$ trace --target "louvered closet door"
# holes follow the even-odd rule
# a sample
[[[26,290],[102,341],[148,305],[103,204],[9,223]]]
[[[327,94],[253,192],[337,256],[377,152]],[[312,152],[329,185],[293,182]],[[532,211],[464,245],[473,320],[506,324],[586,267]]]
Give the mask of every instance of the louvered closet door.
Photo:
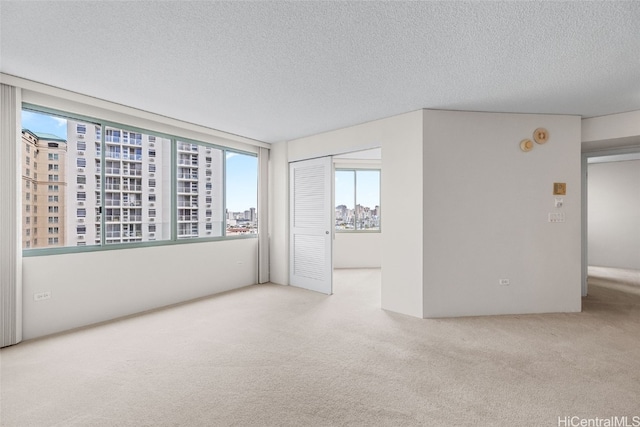
[[[290,163],[290,285],[328,294],[332,293],[332,166],[331,158],[327,157],[310,160]]]

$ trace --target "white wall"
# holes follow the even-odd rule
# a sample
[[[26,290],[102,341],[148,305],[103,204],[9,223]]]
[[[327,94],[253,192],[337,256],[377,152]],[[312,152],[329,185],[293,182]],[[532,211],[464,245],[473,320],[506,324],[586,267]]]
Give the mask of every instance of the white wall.
[[[431,317],[544,312],[575,312],[581,310],[581,194],[580,117],[565,116],[456,112],[424,110],[424,259],[424,317]],[[550,133],[549,141],[527,153],[520,151],[519,144],[523,138],[531,138],[536,127],[545,127]],[[553,182],[566,182],[567,190],[562,210],[554,208]],[[548,212],[563,211],[566,216],[566,223],[548,223]],[[510,286],[499,286],[500,278],[510,279]]]
[[[589,265],[640,270],[640,160],[589,164],[588,169],[588,255]]]
[[[288,174],[289,170],[288,159],[288,142],[273,143],[270,150],[269,167],[269,223],[270,263],[270,282],[288,286],[289,267],[288,269],[289,240],[288,219],[289,214],[288,201]]]
[[[640,145],[640,110],[630,112],[590,118],[582,120],[581,126],[582,130],[582,145],[583,151],[590,151],[611,148],[616,148],[636,145]]]
[[[333,262],[334,268],[380,268],[382,265],[382,233],[346,233],[335,233],[333,251]]]
[[[233,240],[118,250],[30,257],[23,258],[23,303],[24,339],[29,339],[193,299],[257,283],[257,239],[238,239]],[[34,301],[33,294],[46,291],[51,291],[51,299]]]
[[[382,308],[422,318],[422,224],[420,220],[422,211],[422,110],[339,130],[290,141],[287,147],[287,162],[382,147],[381,203],[384,211],[384,231],[381,235],[382,257]],[[274,223],[272,242],[287,237],[287,200],[282,197],[288,187],[276,183],[272,195],[273,206],[272,219]],[[271,262],[272,281],[277,281],[288,269],[288,252],[283,251],[284,245],[272,243]],[[411,223],[412,232],[407,234],[407,211],[416,217],[415,222]],[[279,148],[277,143],[272,149],[272,157]],[[275,271],[283,274],[274,275]]]
[[[382,203],[384,207],[384,231],[382,235],[382,305],[385,309],[420,317],[440,317],[515,313],[576,312],[581,310],[581,119],[576,116],[534,115],[437,111],[424,110],[292,141],[288,145],[288,161],[342,153],[377,146],[382,146]],[[521,139],[530,138],[537,127],[546,127],[550,133],[550,141],[526,154],[519,147]],[[554,207],[553,182],[566,182],[568,191],[562,208]],[[548,223],[548,213],[565,213],[565,223]],[[279,264],[288,262],[284,256],[273,254]],[[510,279],[510,286],[499,286],[499,279]],[[274,208],[284,215],[284,205]]]

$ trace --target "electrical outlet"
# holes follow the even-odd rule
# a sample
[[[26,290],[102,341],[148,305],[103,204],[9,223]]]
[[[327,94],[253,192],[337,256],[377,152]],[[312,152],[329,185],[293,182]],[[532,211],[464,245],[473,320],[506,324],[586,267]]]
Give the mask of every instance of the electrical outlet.
[[[44,291],[46,292],[34,293],[34,301],[39,301],[49,299],[51,298],[51,291]]]
[[[565,213],[563,212],[555,212],[553,213],[549,213],[548,216],[548,222],[553,223],[564,223],[565,221]]]
[[[506,286],[510,285],[510,280],[508,279],[499,279],[499,285],[502,286]]]

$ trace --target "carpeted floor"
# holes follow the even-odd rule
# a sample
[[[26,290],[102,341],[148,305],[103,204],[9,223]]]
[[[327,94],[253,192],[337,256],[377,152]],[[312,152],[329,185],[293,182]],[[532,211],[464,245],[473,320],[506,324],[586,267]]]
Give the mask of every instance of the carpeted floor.
[[[0,351],[1,426],[473,426],[558,426],[559,417],[604,418],[616,416],[640,417],[640,292],[631,292],[640,282],[634,275],[624,283],[599,278],[590,283],[590,295],[584,299],[583,313],[421,320],[380,310],[379,270],[338,270],[335,275],[335,295],[330,297],[291,287],[259,285],[130,318],[23,343]]]

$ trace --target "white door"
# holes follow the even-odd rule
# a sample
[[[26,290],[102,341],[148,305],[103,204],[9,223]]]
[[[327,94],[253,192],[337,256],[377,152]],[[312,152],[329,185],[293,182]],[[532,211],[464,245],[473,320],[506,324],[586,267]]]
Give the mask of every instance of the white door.
[[[290,206],[290,285],[328,294],[332,294],[332,237],[333,233],[332,214],[332,167],[332,162],[330,156],[316,159],[290,163],[290,190],[289,194]]]

